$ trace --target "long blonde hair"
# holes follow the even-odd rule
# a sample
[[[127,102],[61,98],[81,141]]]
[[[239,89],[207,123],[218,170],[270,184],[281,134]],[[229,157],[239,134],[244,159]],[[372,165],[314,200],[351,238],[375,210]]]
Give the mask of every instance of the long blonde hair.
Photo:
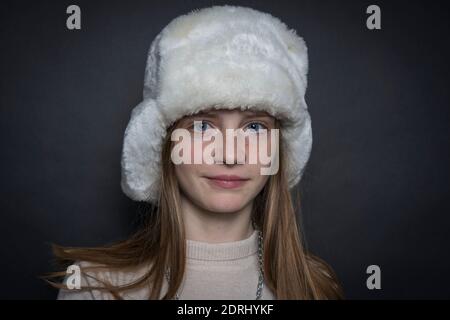
[[[170,159],[172,144],[170,139],[171,133],[176,127],[176,123],[169,128],[163,145],[162,156],[162,170],[160,196],[157,204],[150,207],[140,229],[127,239],[111,245],[87,248],[52,246],[54,255],[62,267],[78,261],[86,261],[99,265],[82,268],[83,273],[100,266],[109,270],[122,270],[143,265],[149,266],[145,274],[136,281],[128,284],[117,286],[99,279],[103,285],[99,287],[83,286],[83,290],[105,290],[110,293],[117,299],[122,299],[121,292],[146,286],[151,288],[148,299],[172,299],[180,286],[185,272],[186,254],[184,225],[182,219],[180,201],[180,192],[174,170],[174,165]],[[254,200],[252,216],[257,228],[263,232],[264,244],[264,270],[265,284],[273,293],[277,299],[343,299],[343,292],[336,276],[331,267],[324,261],[306,251],[295,212],[300,207],[299,196],[295,200],[295,209],[285,173],[286,163],[282,140],[280,138],[279,155],[279,169],[277,174],[270,176],[265,186]],[[66,276],[65,271],[49,273],[42,278],[56,288],[65,288],[64,284],[55,282],[47,279]],[[170,279],[167,292],[160,298],[166,269],[170,268]]]

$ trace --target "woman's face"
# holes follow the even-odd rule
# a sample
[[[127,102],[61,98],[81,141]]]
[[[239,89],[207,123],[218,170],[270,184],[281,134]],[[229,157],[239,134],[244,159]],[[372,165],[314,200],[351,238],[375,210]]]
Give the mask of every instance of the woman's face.
[[[197,206],[205,210],[213,212],[236,212],[249,205],[262,189],[270,176],[261,173],[261,168],[268,168],[267,160],[261,161],[260,152],[270,156],[275,141],[271,141],[271,129],[275,129],[275,119],[264,112],[234,110],[213,110],[186,117],[180,120],[176,129],[187,129],[189,133],[190,147],[178,153],[182,155],[190,151],[190,163],[175,164],[175,172],[181,191],[182,196]],[[222,134],[214,137],[222,141],[222,145],[216,144],[212,149],[213,139],[206,140],[200,137],[210,137],[213,131]],[[241,134],[245,132],[244,141],[235,137],[229,139],[225,130],[232,129],[227,131]],[[211,156],[215,157],[212,164],[206,164],[205,154],[208,149]],[[230,144],[234,139],[234,152],[227,151],[227,143]],[[202,160],[200,164],[194,164],[195,157]],[[256,150],[248,145],[256,141]],[[263,128],[267,131],[267,136],[264,136]],[[177,139],[174,146],[181,142]],[[253,153],[252,160],[250,160],[250,153]],[[252,137],[257,139],[250,142]]]

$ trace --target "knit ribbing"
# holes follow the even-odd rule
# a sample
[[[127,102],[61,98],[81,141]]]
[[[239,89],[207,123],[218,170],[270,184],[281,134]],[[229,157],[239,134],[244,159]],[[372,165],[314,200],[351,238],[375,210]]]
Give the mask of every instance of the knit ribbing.
[[[258,233],[255,229],[251,236],[243,240],[220,243],[210,243],[199,241],[187,240],[186,254],[188,259],[211,261],[233,260],[247,257],[256,253],[258,249]]]

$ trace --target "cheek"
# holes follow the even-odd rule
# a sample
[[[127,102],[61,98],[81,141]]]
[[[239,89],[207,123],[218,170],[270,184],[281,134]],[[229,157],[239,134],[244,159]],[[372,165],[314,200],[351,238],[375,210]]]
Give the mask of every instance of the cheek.
[[[176,178],[181,188],[185,189],[189,189],[186,187],[191,184],[195,181],[196,177],[196,173],[195,166],[186,164],[178,164],[180,165],[175,165],[175,172]]]
[[[272,153],[276,151],[276,142],[277,144],[276,138],[273,138],[269,133],[266,137],[262,137],[262,138],[258,140],[258,160],[260,160],[262,155],[264,157],[264,161],[266,161],[265,157],[269,157],[273,154]],[[274,139],[274,141],[271,140]]]
[[[185,145],[183,149],[183,153],[185,152],[189,154],[190,163],[193,164],[203,164],[205,163],[204,156],[205,150],[207,146],[211,144],[211,142],[205,141],[203,141],[200,137],[196,137],[193,133],[189,145]]]
[[[253,170],[254,170],[253,179],[255,192],[258,193],[264,186],[267,182],[270,177],[269,175],[265,175],[261,174],[261,170],[262,166],[258,165],[257,164]]]
[[[270,165],[273,157],[275,157],[278,151],[277,147],[278,143],[278,138],[276,134],[272,136],[270,132],[266,135],[260,135],[251,137],[247,137],[245,141],[245,152],[247,156],[247,164],[250,165],[262,166],[266,167]]]
[[[180,164],[175,166],[175,175],[179,186],[181,191],[186,195],[193,199],[197,199],[202,197],[202,195],[207,194],[207,190],[204,182],[202,176],[201,171],[202,165],[194,164]]]

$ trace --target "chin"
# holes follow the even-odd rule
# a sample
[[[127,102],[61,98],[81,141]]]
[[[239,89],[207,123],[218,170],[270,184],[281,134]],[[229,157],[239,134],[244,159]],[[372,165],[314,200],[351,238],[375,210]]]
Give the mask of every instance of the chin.
[[[204,207],[211,211],[216,212],[224,213],[229,212],[236,212],[243,209],[247,203],[246,199],[243,198],[242,195],[236,194],[235,195],[231,194],[226,195],[222,194],[208,194],[208,198],[205,200]]]

